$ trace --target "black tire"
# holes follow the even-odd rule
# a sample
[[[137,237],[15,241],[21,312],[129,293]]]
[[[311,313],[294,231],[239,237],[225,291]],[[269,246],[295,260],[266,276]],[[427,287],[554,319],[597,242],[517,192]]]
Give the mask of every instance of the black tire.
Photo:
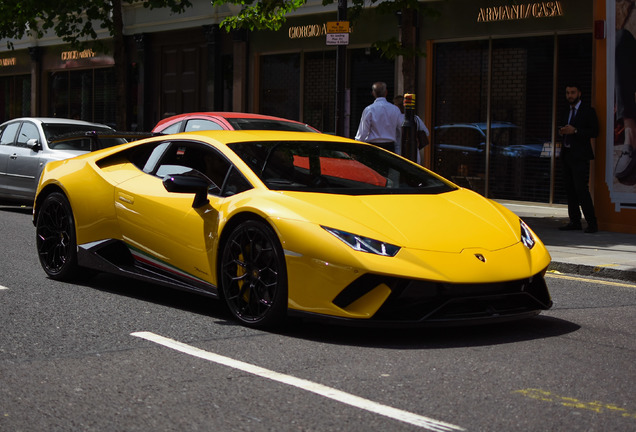
[[[77,278],[80,273],[77,261],[77,250],[76,237],[73,213],[68,199],[61,193],[56,192],[47,196],[42,203],[38,213],[36,224],[36,242],[39,260],[44,270],[49,277],[56,280],[69,280]]]
[[[277,236],[269,226],[262,222],[251,220],[242,223],[233,229],[224,245],[221,260],[221,276],[222,294],[230,311],[242,324],[252,327],[271,327],[282,323],[287,313],[287,275],[284,254]]]

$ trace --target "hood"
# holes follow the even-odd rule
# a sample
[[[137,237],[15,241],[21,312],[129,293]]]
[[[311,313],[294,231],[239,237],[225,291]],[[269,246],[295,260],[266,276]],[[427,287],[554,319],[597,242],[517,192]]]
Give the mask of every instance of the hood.
[[[443,252],[456,253],[468,248],[482,248],[488,250],[496,250],[505,248],[519,242],[519,218],[513,214],[472,191],[460,189],[456,191],[435,195],[375,195],[357,196],[288,192],[283,193],[302,201],[304,205],[297,207],[296,214],[306,219],[327,226],[384,241],[403,247]]]

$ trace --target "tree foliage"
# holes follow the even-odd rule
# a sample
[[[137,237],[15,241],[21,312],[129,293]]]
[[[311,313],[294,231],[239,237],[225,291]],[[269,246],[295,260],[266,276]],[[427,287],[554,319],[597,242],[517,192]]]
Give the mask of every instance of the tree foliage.
[[[237,15],[225,18],[220,25],[228,31],[239,28],[253,30],[279,30],[286,21],[286,15],[305,4],[307,0],[211,0],[214,6],[229,4],[240,5],[241,9]],[[347,0],[347,18],[354,23],[360,16],[365,6],[374,5],[379,13],[394,16],[401,14],[405,11],[410,11],[410,13],[431,16],[439,15],[437,9],[417,0],[397,0],[393,1],[373,0]],[[374,47],[380,50],[384,56],[391,59],[400,56],[413,57],[423,54],[415,47],[404,46],[396,37],[387,40],[374,42]],[[338,0],[321,0],[324,6],[339,2]]]
[[[80,49],[89,44],[102,51],[108,50],[99,36],[104,33],[113,38],[118,99],[117,120],[118,128],[126,127],[125,45],[123,38],[122,8],[127,5],[140,4],[149,9],[168,8],[174,13],[180,13],[192,6],[191,0],[63,0],[59,1],[43,0],[0,1],[0,39],[6,40],[8,48],[13,48],[13,41],[27,37],[40,38],[51,32],[75,49]],[[400,14],[402,18],[400,37],[382,41],[376,41],[374,45],[387,59],[402,55],[405,60],[403,67],[406,88],[411,88],[415,80],[415,59],[422,54],[418,49],[415,36],[415,17],[421,15],[437,15],[436,9],[428,3],[415,0],[347,0],[347,17],[354,25],[366,6],[374,5],[379,13],[396,16]],[[286,15],[304,5],[307,0],[210,0],[212,6],[231,4],[240,6],[239,14],[224,19],[220,25],[228,31],[234,29],[263,30],[279,30],[286,20]],[[323,5],[333,4],[339,0],[322,0]]]
[[[63,41],[67,43],[74,49],[80,49],[89,44],[100,51],[107,52],[109,47],[99,38],[100,29],[113,39],[112,45],[114,50],[116,91],[117,95],[116,124],[119,129],[124,130],[128,127],[127,108],[126,102],[128,95],[126,77],[126,44],[124,43],[122,9],[125,5],[142,4],[145,9],[168,8],[174,13],[180,13],[192,5],[190,0],[63,0],[59,1],[43,0],[0,1],[0,39],[6,39],[8,48],[13,49],[14,45],[12,41],[28,37],[41,38],[48,32],[52,32]]]
[[[394,59],[400,55],[403,59],[402,72],[404,89],[411,92],[416,88],[417,58],[426,54],[419,49],[417,41],[417,21],[419,16],[438,17],[440,14],[436,6],[432,6],[430,2],[421,2],[417,0],[347,0],[347,18],[355,27],[355,22],[359,19],[365,7],[375,6],[377,12],[383,15],[395,17],[400,16],[399,37],[376,41],[371,45],[378,50],[382,56],[388,59]],[[240,10],[237,15],[225,18],[220,25],[227,31],[239,28],[253,30],[279,30],[286,20],[286,15],[305,4],[307,0],[211,0],[214,6],[229,4],[240,5]],[[338,2],[338,0],[321,0],[324,6]]]
[[[47,31],[52,31],[65,42],[75,47],[97,40],[100,29],[105,30],[109,36],[114,36],[122,31],[117,22],[117,16],[121,17],[121,9],[123,5],[138,3],[138,0],[65,0],[61,1],[39,0],[22,0],[18,1],[0,1],[0,39],[6,39],[8,48],[14,47],[11,39],[20,39],[24,37],[42,38]],[[180,13],[192,5],[190,0],[142,0],[142,5],[146,8],[168,8],[175,13]]]

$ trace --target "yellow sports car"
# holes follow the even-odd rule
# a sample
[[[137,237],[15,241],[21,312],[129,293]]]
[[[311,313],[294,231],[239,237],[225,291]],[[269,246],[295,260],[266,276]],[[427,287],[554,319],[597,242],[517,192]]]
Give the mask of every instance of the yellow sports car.
[[[117,146],[67,160],[47,164],[39,182],[34,208],[38,258],[51,279],[68,280],[95,270],[110,272],[223,299],[234,316],[245,325],[259,327],[281,323],[287,315],[322,318],[379,325],[416,325],[467,324],[526,318],[551,307],[552,301],[543,276],[551,259],[543,244],[522,220],[504,207],[469,190],[463,189],[414,163],[378,147],[335,136],[297,132],[255,131],[209,131],[155,137]]]

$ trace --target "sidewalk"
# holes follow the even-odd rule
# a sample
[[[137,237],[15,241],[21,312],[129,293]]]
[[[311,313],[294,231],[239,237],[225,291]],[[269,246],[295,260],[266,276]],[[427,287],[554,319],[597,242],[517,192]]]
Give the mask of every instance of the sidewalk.
[[[558,227],[568,222],[567,207],[563,205],[554,205],[506,201],[498,201],[519,216],[531,227],[544,243],[552,256],[552,262],[549,266],[549,270],[586,276],[596,276],[627,281],[636,282],[636,234],[628,234],[602,231],[592,234],[587,234],[582,231],[559,231]]]

